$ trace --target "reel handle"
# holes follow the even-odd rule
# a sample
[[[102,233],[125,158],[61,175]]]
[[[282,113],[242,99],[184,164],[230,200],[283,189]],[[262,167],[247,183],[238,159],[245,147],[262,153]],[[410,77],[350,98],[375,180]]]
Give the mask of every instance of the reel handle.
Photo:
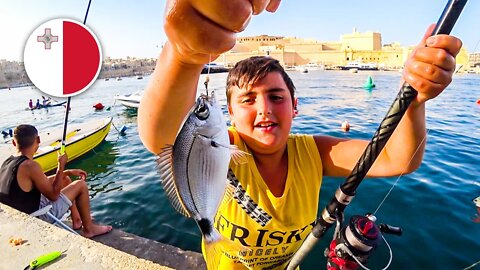
[[[386,224],[381,224],[380,223],[379,228],[382,233],[391,234],[399,236],[403,235],[402,234],[402,228],[393,226]]]

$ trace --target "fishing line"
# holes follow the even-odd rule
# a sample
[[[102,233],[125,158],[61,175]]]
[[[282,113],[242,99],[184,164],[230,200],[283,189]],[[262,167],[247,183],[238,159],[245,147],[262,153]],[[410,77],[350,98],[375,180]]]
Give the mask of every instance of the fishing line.
[[[479,39],[476,44],[472,52],[475,53],[477,48],[480,43],[480,39]]]
[[[366,270],[371,270],[371,269],[367,267],[359,260],[357,258],[350,249],[346,246],[342,244],[339,244],[339,246],[342,245],[342,247],[341,248],[347,252],[359,265],[362,268]],[[389,251],[390,257],[388,262],[386,266],[380,270],[385,270],[389,268],[393,259],[393,255],[391,247],[382,234],[381,236],[383,240],[387,246]]]
[[[479,261],[475,263],[470,266],[467,267],[462,270],[467,270],[471,269],[477,265],[479,265],[480,263],[480,261]]]
[[[210,66],[211,60],[211,54],[209,54],[209,63],[207,65],[207,73],[204,84],[205,86],[206,94],[208,97],[208,84],[210,80],[209,78],[211,65]]]
[[[388,197],[398,183],[399,181],[405,173],[405,170],[403,170],[403,171],[397,178],[385,196],[376,209],[373,213],[374,216],[376,216],[376,214]],[[408,167],[411,163],[413,160],[413,159],[419,150],[423,142],[425,141],[430,130],[431,129],[427,129],[426,133],[422,140],[415,151],[408,163],[407,166]]]

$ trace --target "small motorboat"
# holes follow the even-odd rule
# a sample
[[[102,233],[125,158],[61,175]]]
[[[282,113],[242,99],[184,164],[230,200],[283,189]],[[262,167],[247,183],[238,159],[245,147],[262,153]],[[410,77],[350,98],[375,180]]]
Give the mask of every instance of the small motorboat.
[[[120,95],[115,96],[115,100],[119,102],[123,105],[128,108],[138,108],[140,103],[141,97],[142,97],[140,93],[132,93],[134,94]]]
[[[66,141],[66,146],[65,150],[68,156],[68,162],[69,162],[83,155],[91,150],[101,143],[106,137],[110,130],[112,120],[112,116],[78,124],[72,124],[67,126]],[[61,143],[63,135],[63,126],[52,130],[44,132],[39,134],[41,142],[37,151],[34,155],[34,160],[40,164],[44,172],[48,172],[56,168],[58,164],[57,150],[58,152],[61,147]],[[15,147],[11,144],[3,144],[0,148],[0,164],[11,155],[16,153]]]
[[[352,62],[348,62],[347,65],[339,67],[343,70],[346,70],[357,69],[357,71],[362,70],[378,70],[378,67],[376,63],[364,63],[360,61],[350,61]]]

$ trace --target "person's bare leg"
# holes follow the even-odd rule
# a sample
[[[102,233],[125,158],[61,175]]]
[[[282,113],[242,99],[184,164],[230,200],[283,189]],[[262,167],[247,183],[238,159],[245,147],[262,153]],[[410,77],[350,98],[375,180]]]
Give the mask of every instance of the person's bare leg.
[[[82,225],[82,222],[78,209],[77,209],[75,201],[72,201],[72,205],[70,208],[71,213],[72,225],[73,229],[76,230],[81,229]],[[64,187],[68,186],[72,181],[70,177],[66,176],[65,175],[64,180],[65,185]]]
[[[75,201],[82,221],[83,226],[82,231],[82,235],[88,238],[107,233],[111,231],[113,227],[102,225],[94,224],[91,217],[90,210],[88,188],[84,181],[75,181],[63,189],[62,188],[62,192],[73,202]]]
[[[81,217],[75,202],[72,202],[72,206],[70,208],[71,212],[72,226],[74,230],[78,230],[82,228],[82,222]]]

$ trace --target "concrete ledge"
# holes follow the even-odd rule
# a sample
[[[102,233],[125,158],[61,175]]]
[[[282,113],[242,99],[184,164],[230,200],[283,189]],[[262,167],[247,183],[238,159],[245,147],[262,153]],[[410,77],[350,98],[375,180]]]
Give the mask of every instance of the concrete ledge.
[[[55,251],[66,251],[61,257],[53,262],[39,269],[86,269],[90,270],[105,269],[136,269],[140,270],[149,269],[205,269],[205,264],[201,254],[195,252],[185,251],[178,248],[123,232],[119,230],[114,230],[108,234],[96,237],[92,240],[74,234],[38,219],[25,214],[0,203],[0,269],[23,269],[36,257]],[[14,246],[8,242],[10,238],[23,238],[23,244]]]

